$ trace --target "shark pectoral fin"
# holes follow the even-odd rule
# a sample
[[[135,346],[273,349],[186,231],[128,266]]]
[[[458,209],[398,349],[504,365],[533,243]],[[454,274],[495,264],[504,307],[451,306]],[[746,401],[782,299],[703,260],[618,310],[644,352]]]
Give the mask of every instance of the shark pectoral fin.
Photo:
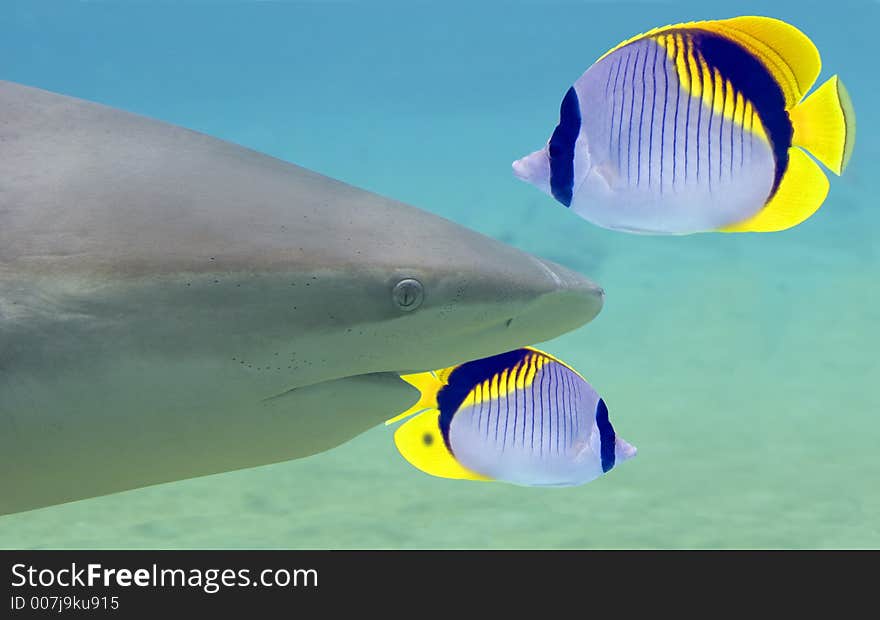
[[[264,412],[295,421],[297,456],[313,454],[335,447],[380,424],[387,418],[389,411],[400,411],[410,406],[418,397],[418,391],[393,372],[358,375],[300,387],[263,401]]]
[[[16,430],[41,441],[39,458],[33,458],[31,442],[16,441],[16,433],[0,433],[0,469],[16,473],[0,477],[0,515],[151,485],[307,457],[333,448],[378,425],[388,416],[388,412],[403,409],[417,399],[417,391],[392,372],[347,377],[296,388],[274,398],[256,402],[230,401],[210,394],[198,395],[183,403],[173,399],[161,401],[166,406],[153,410],[154,403],[137,403],[122,416],[109,411],[105,416],[79,405],[65,410],[74,414],[83,422],[100,421],[87,428],[88,432],[77,434],[76,424],[61,428],[67,432],[47,430],[41,419]],[[148,415],[156,416],[153,426],[133,433],[133,428]],[[0,397],[0,417],[6,412]]]

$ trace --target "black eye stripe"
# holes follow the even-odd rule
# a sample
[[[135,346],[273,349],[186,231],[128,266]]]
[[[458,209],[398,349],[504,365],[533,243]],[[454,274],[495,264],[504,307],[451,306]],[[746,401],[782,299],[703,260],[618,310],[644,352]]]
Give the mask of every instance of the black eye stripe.
[[[563,99],[560,109],[560,120],[551,137],[548,147],[550,162],[550,183],[552,196],[569,208],[573,196],[575,144],[580,131],[581,119],[578,97],[572,86]]]
[[[603,472],[608,472],[615,466],[615,459],[616,434],[609,420],[608,411],[603,399],[598,400],[595,418],[600,437],[600,450],[601,464]]]

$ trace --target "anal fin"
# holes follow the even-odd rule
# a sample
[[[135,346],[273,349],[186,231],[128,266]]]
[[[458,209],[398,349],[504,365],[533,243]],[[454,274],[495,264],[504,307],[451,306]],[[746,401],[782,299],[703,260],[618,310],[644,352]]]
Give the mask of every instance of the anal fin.
[[[800,148],[793,147],[788,150],[789,158],[788,167],[776,192],[763,209],[747,220],[720,228],[719,232],[771,232],[784,230],[800,224],[815,213],[826,198],[829,188],[829,182],[825,174],[816,162]]]

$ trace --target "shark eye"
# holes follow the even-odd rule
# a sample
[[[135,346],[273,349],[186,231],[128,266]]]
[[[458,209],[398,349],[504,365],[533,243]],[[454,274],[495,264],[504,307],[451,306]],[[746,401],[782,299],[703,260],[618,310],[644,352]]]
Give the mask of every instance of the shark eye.
[[[402,311],[412,311],[418,308],[422,303],[424,299],[424,289],[422,284],[418,280],[411,278],[406,278],[398,282],[394,287],[392,291],[392,299],[395,305]]]

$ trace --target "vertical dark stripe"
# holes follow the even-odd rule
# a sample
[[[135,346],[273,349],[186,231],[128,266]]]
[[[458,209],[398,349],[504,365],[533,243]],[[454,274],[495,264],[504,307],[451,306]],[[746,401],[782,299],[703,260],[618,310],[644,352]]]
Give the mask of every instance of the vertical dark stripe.
[[[491,404],[492,402],[490,397],[486,404],[486,411],[487,427],[488,425],[488,419],[491,414]],[[482,435],[483,425],[483,417],[481,412],[480,420],[478,426],[478,430]],[[489,387],[491,387],[491,378],[489,381]]]
[[[501,435],[502,442],[501,451],[503,453],[506,447],[506,436],[509,424],[510,402],[510,392],[506,391],[502,409],[499,412],[499,416],[504,415],[504,426]],[[508,374],[508,388],[509,386],[509,381],[510,371]]]
[[[538,366],[536,360],[535,365],[535,375],[530,389],[532,408],[530,444],[530,454],[534,454],[535,425],[535,421],[536,415],[534,393],[537,381]],[[540,402],[540,390],[539,392],[538,396]],[[538,388],[540,389],[540,384],[538,384]]]
[[[562,431],[561,438],[563,447],[565,446],[565,442],[567,435],[568,426],[567,419],[568,408],[567,395],[567,374],[566,369],[560,368],[562,387],[562,408],[560,412],[561,418],[561,425]],[[559,445],[559,439],[556,444]]]
[[[622,129],[624,121],[625,96],[629,89],[626,87],[627,81],[627,72],[629,67],[631,55],[631,51],[628,49],[624,69],[623,82],[621,88],[621,106],[620,119],[618,123],[617,142],[617,166],[618,172],[622,172]]]
[[[734,133],[735,119],[737,107],[737,94],[731,83],[733,107],[731,113],[729,132],[730,138],[729,177],[732,182],[734,171]]]
[[[723,133],[725,124],[726,96],[726,80],[721,76],[721,87],[722,109],[719,128],[719,183],[722,178],[723,174],[724,156],[723,158],[724,138]]]
[[[645,53],[642,66],[641,81],[641,94],[640,115],[638,132],[637,163],[637,185],[640,185],[642,159],[641,161],[643,139],[642,135],[646,89],[647,48],[649,43],[645,42],[641,44],[645,49]]]
[[[697,131],[696,156],[696,179],[698,183],[700,179],[700,154],[701,132],[702,110],[704,106],[703,102],[705,85],[703,78],[702,66],[698,65],[697,66],[700,77],[701,90],[700,99],[697,103],[698,108]],[[697,56],[694,60],[698,60]]]
[[[496,377],[496,393],[498,397],[494,399],[495,409],[495,414],[496,418],[495,423],[497,429],[501,408],[502,404],[501,400],[502,396],[501,391],[500,372]]]
[[[558,381],[556,371],[556,364],[553,363],[551,371],[551,384],[553,392],[553,400],[550,405],[549,415],[548,436],[548,453],[552,454],[555,438],[559,428],[554,433],[554,423],[555,421],[558,428],[558,421],[556,418],[556,412],[558,408]]]
[[[709,82],[712,85],[710,99],[710,115],[707,130],[707,170],[708,188],[711,193],[712,189],[712,123],[714,116],[715,75],[708,69],[710,71]]]
[[[554,368],[556,373],[558,402],[557,411],[555,412],[556,426],[556,432],[554,435],[557,453],[559,453],[560,443],[560,439],[564,431],[564,422],[561,413],[565,405],[564,400],[564,377],[558,364]]]
[[[691,103],[694,98],[694,85],[695,75],[692,71],[691,66],[692,44],[688,38],[687,45],[687,49],[684,53],[689,79],[689,95],[687,98],[685,136],[685,184],[687,184],[689,163],[689,125],[690,119]]]
[[[519,397],[519,391],[517,388],[517,381],[520,373],[521,365],[519,365],[514,367],[512,371],[514,375],[513,389],[514,401],[513,411],[514,413],[514,418],[512,432],[512,445],[516,446],[515,438],[515,434],[519,411],[518,403]],[[506,429],[505,431],[505,441],[506,439]],[[508,419],[509,417],[509,411],[508,413]]]
[[[749,124],[748,128],[749,132],[749,142],[750,146],[749,151],[750,162],[751,162],[753,153],[753,149],[755,136],[752,132],[753,128],[754,114],[754,110],[752,107],[752,112],[749,116]]]
[[[547,388],[546,399],[541,401],[546,404],[546,427],[547,425],[546,436],[547,440],[546,445],[548,455],[550,454],[552,442],[552,413],[553,405],[551,400],[551,396],[553,388],[552,362],[546,366],[547,382]],[[542,447],[545,445],[542,441]],[[543,410],[542,412],[542,419],[543,417]]]
[[[675,46],[675,53],[673,56],[673,70],[676,76],[676,99],[674,116],[673,121],[673,138],[672,161],[673,168],[672,179],[672,188],[674,189],[677,176],[677,136],[680,96],[682,88],[678,74],[677,64],[678,44],[678,39],[674,36],[670,38]]]
[[[654,43],[654,56],[652,64],[652,91],[651,114],[651,118],[649,126],[649,150],[648,173],[648,186],[651,187],[652,183],[652,168],[654,123],[656,104],[657,87],[656,86],[656,70],[658,54],[660,43],[652,39],[651,41]],[[662,192],[662,177],[661,179],[661,194]]]
[[[568,409],[567,394],[568,390],[567,381],[567,374],[566,369],[561,367],[560,370],[560,378],[562,386],[562,404],[560,414],[561,412],[561,426],[562,430],[561,439],[562,448],[564,449],[567,436],[568,428],[567,415]]]
[[[571,442],[573,446],[577,438],[578,422],[579,401],[578,397],[579,393],[579,384],[578,377],[572,373],[571,379],[572,389],[571,387],[572,401],[572,429]]]
[[[540,437],[539,441],[540,449],[540,456],[543,457],[544,440],[544,405],[545,401],[544,396],[544,383],[548,376],[547,368],[549,368],[546,364],[542,369],[541,382],[539,392],[540,416]],[[549,387],[547,393],[547,398],[549,398]]]
[[[475,388],[475,406],[477,401],[479,401],[477,415],[471,417],[472,427],[475,418],[477,422],[477,428],[479,428],[481,422],[484,406],[484,402],[482,398],[482,384],[478,384]]]
[[[631,96],[629,117],[628,126],[628,137],[626,154],[627,156],[627,181],[629,186],[631,183],[631,156],[632,150],[631,143],[634,114],[635,84],[635,77],[638,66],[640,48],[636,48],[636,57],[633,69],[632,77],[629,82],[624,84],[624,90],[631,90]]]
[[[552,370],[553,373],[550,378],[550,383],[553,387],[553,405],[550,409],[549,423],[547,427],[547,451],[548,455],[552,451],[553,445],[553,418],[556,414],[556,410],[559,409],[559,386],[556,380],[556,365],[554,362]]]
[[[560,454],[560,443],[561,433],[565,431],[562,428],[563,422],[562,411],[564,407],[564,389],[562,372],[558,364],[555,366],[557,385],[557,406],[555,414],[557,423],[556,426],[555,440],[556,446],[556,453]]]
[[[535,414],[534,397],[534,388],[535,380],[537,377],[537,366],[538,360],[537,355],[534,355],[529,358],[529,374],[532,374],[532,382],[528,389],[530,397],[531,409],[531,430],[530,442],[533,447],[534,431],[534,418]],[[525,435],[525,426],[526,422],[524,417],[523,428],[523,438]]]
[[[615,127],[615,119],[617,108],[617,102],[618,84],[620,72],[620,67],[622,63],[622,59],[618,56],[615,67],[615,75],[613,88],[611,93],[612,103],[612,111],[611,122],[609,130],[608,154],[610,158],[612,152],[613,136],[613,131]],[[619,163],[619,126],[618,128],[618,165]],[[621,115],[622,113],[622,94],[621,96]]]
[[[579,428],[580,396],[580,384],[579,377],[573,374],[571,379],[572,381],[572,395],[573,403],[572,422],[573,426],[572,439],[572,446],[577,441]]]
[[[493,403],[495,407],[496,421],[500,411],[500,376],[496,373],[492,378],[492,382],[495,386],[496,398],[490,398],[490,407],[488,412],[486,428],[486,437],[488,440],[490,427],[492,408]],[[490,385],[490,396],[491,394],[491,384]]]
[[[606,81],[604,89],[604,95],[607,99],[609,93],[610,81],[611,81],[612,69],[610,66],[607,73]]]
[[[574,410],[571,399],[571,372],[565,372],[565,394],[566,410],[567,412],[565,416],[565,435],[562,439],[563,448],[569,448],[571,445],[571,435],[572,427],[571,414]]]
[[[522,419],[522,428],[520,432],[520,440],[524,449],[526,446],[526,418],[529,414],[529,396],[531,395],[531,391],[525,385],[525,380],[529,373],[529,363],[528,359],[523,364],[523,385],[522,398],[523,402]]]
[[[487,380],[485,384],[485,389],[482,390],[481,394],[483,401],[481,402],[480,415],[477,426],[477,431],[479,434],[482,424],[482,419],[484,415],[488,416],[488,412],[491,405],[491,401],[489,391],[490,382]]]
[[[740,169],[742,169],[744,162],[744,155],[745,133],[745,123],[746,121],[745,116],[746,106],[745,97],[743,96],[742,108],[741,121],[739,126],[740,134]]]
[[[521,417],[522,421],[521,430],[521,442],[523,449],[525,446],[525,432],[526,418],[528,414],[528,389],[525,385],[521,393],[522,406]],[[522,378],[524,383],[528,373],[529,362],[528,359],[523,362]]]
[[[603,473],[610,471],[615,466],[615,452],[616,436],[609,419],[607,406],[605,405],[604,400],[600,398],[597,405],[595,416],[596,423],[600,438],[600,456]]]
[[[662,73],[664,77],[664,91],[663,102],[664,104],[661,127],[660,148],[660,162],[659,171],[660,193],[663,194],[664,173],[665,137],[665,132],[667,112],[668,102],[668,82],[669,78],[667,65],[668,61],[668,53],[664,44],[664,53],[662,67]],[[669,36],[669,41],[673,38]]]
[[[521,441],[523,448],[525,444],[525,420],[527,413],[527,400],[526,398],[527,394],[525,386],[520,393],[520,395],[522,402],[522,412],[521,410],[523,425],[522,423]],[[528,358],[523,363],[522,369],[520,373],[520,378],[524,380],[528,373]],[[515,419],[514,434],[514,438],[515,440],[516,425],[516,421]]]
[[[502,405],[502,391],[503,385],[501,379],[504,375],[504,371],[503,370],[500,376],[499,375],[498,405],[496,414],[494,442],[497,444],[498,435]],[[503,396],[506,402],[506,395]]]
[[[514,366],[510,371],[508,375],[508,399],[506,400],[505,421],[502,445],[502,453],[506,446],[506,437],[510,421],[511,406],[510,405],[510,394],[513,394],[513,406],[512,408],[516,417],[517,412],[517,404],[518,392],[516,388],[516,376],[518,367]],[[515,420],[514,422],[514,434],[515,432]],[[512,386],[511,383],[511,377],[512,379]]]

